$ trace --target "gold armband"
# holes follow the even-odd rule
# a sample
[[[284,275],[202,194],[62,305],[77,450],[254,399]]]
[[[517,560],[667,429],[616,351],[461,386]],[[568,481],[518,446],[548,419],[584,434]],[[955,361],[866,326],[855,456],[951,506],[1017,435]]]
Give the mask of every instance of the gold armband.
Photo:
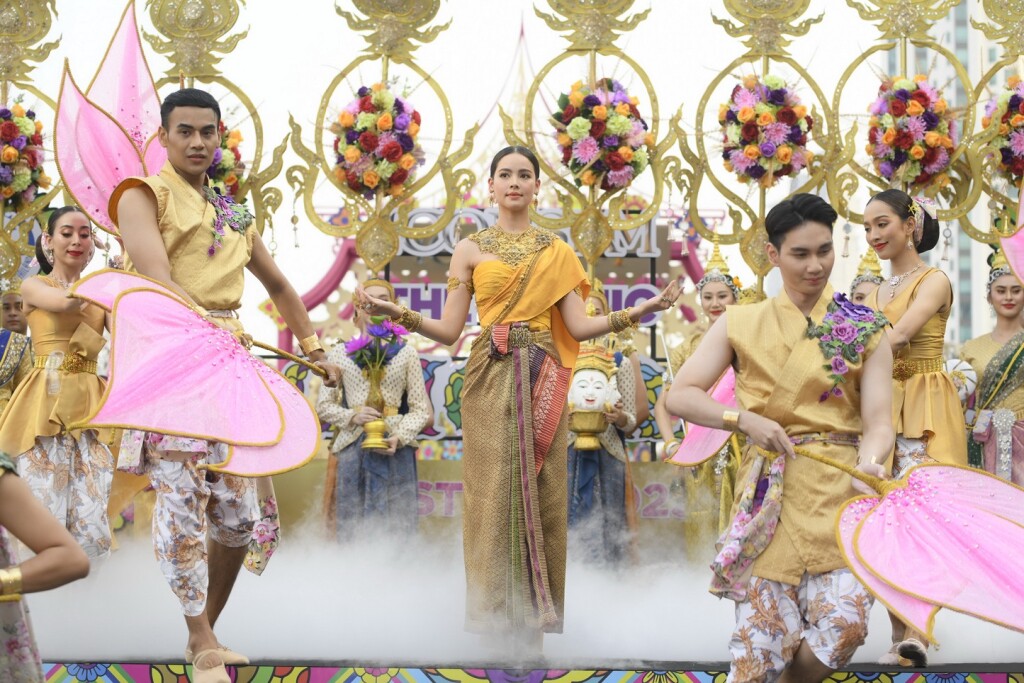
[[[15,566],[4,569],[0,569],[0,594],[7,596],[12,595],[18,595],[22,593],[22,573],[20,567]]]
[[[611,312],[608,317],[609,321],[610,330],[617,334],[629,329],[637,329],[638,323],[630,319],[631,308]]]
[[[317,335],[315,334],[299,340],[299,345],[304,355],[309,356],[312,352],[319,351],[323,351],[323,348]]]
[[[723,429],[732,432],[739,432],[739,422],[740,412],[735,410],[725,410],[722,415]]]
[[[406,329],[411,333],[415,333],[420,327],[422,323],[423,317],[420,313],[411,310],[406,306],[402,305],[400,315],[396,318],[392,317],[392,321],[400,325]]]
[[[447,292],[452,292],[459,288],[460,286],[465,285],[471,297],[474,293],[473,285],[472,281],[462,281],[456,277],[449,277],[447,281]]]

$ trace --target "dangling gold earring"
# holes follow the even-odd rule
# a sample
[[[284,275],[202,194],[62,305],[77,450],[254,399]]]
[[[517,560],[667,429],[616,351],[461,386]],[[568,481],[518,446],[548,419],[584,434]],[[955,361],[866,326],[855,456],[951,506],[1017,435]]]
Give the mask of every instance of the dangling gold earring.
[[[535,196],[532,203],[535,210],[539,208],[539,201],[537,197]]]
[[[491,207],[494,207],[496,204],[495,198],[493,194],[489,194],[489,203]]]

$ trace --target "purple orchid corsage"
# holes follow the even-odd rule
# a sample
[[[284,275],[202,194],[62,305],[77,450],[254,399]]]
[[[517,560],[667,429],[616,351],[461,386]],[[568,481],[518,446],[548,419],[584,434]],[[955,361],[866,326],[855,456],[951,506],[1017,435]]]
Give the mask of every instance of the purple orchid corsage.
[[[819,402],[823,402],[831,396],[839,397],[843,395],[840,385],[846,382],[845,376],[849,371],[850,365],[860,362],[868,341],[875,334],[890,323],[883,314],[870,308],[851,302],[843,293],[835,293],[820,326],[808,319],[807,337],[819,339],[819,347],[827,362],[822,367],[827,371],[833,385],[818,398]]]
[[[212,257],[219,248],[223,246],[223,239],[225,235],[225,225],[235,231],[243,234],[254,221],[254,217],[245,206],[236,202],[231,198],[208,186],[203,186],[203,196],[215,208],[215,216],[212,227],[213,235],[213,241],[208,249],[208,256]]]

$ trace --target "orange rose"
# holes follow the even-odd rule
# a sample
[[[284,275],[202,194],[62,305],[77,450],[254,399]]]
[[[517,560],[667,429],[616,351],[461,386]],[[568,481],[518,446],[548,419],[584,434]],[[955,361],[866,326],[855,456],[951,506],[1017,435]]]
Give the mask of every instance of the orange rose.
[[[913,80],[917,83],[919,83],[927,81],[927,75],[923,74],[918,74],[914,76]]]
[[[1015,128],[1021,126],[1022,123],[1024,123],[1024,116],[1018,113],[1011,117],[1010,122],[1011,127]]]
[[[386,112],[377,119],[376,124],[378,129],[382,131],[386,131],[390,130],[393,126],[393,120],[392,116],[390,112]]]
[[[396,197],[400,196],[404,193],[405,189],[404,184],[391,184],[388,191],[392,197]]]
[[[358,145],[351,145],[346,147],[344,153],[344,157],[347,162],[351,164],[357,162],[361,156],[362,153]]]
[[[385,87],[383,83],[376,83],[371,86],[371,90],[375,92],[378,92],[384,89],[384,87]]]
[[[999,134],[1002,136],[1007,136],[1010,131],[1008,124],[1002,122],[999,127]]]
[[[624,103],[619,103],[621,104],[616,105],[615,110],[616,113],[623,116],[629,116],[631,112],[628,104]]]
[[[727,172],[733,172],[734,168],[732,164],[729,160],[725,160],[724,162],[724,166]]]
[[[870,155],[874,155],[875,145],[868,143],[865,147],[865,152]]]
[[[748,75],[743,78],[743,86],[747,89],[753,89],[757,85],[758,81],[756,76],[752,75]]]
[[[399,167],[407,171],[413,168],[416,164],[416,159],[412,154],[406,153],[399,159],[398,163]]]
[[[52,180],[45,172],[42,172],[38,178],[37,183],[39,187],[45,190],[50,188]]]
[[[224,180],[224,184],[229,187],[237,183],[239,178],[233,173],[229,173]]]
[[[569,104],[578,109],[580,108],[582,104],[585,97],[583,93],[578,90],[575,90],[569,94]]]
[[[942,145],[947,148],[952,149],[954,145],[952,140],[950,136],[944,135],[942,138]]]
[[[584,171],[580,179],[583,184],[589,186],[594,185],[596,181],[596,176],[593,171],[589,170]]]
[[[633,150],[627,145],[624,145],[619,147],[617,151],[626,163],[631,162],[634,154]]]
[[[942,173],[936,176],[935,176],[934,180],[940,188],[945,188],[951,184],[951,180],[946,173]]]
[[[749,145],[744,148],[743,153],[746,157],[752,160],[757,160],[760,156],[760,151],[758,145]]]
[[[807,109],[805,105],[800,104],[793,106],[793,110],[799,120],[803,118],[807,115]]]
[[[982,124],[983,128],[987,128],[991,123],[992,120],[991,117],[985,116],[983,117],[982,118]]]
[[[592,108],[592,115],[595,119],[600,120],[606,120],[608,115],[607,107],[603,105],[599,105]]]
[[[19,104],[16,104],[10,107],[13,116],[18,117],[23,117],[26,115],[26,111],[23,106]]]
[[[753,108],[749,107],[742,107],[737,113],[737,117],[739,121],[745,123],[752,120],[755,115]]]
[[[726,116],[730,108],[728,104],[720,104],[718,115],[719,122],[723,122],[726,120]]]
[[[376,171],[372,170],[368,170],[362,174],[362,180],[363,184],[370,188],[374,188],[378,185],[380,178]]]
[[[5,199],[13,196],[14,192],[11,186],[4,186],[2,189],[2,194]]]
[[[915,145],[910,149],[909,154],[913,159],[918,160],[922,159],[925,154],[925,149],[919,145]]]
[[[924,109],[918,101],[911,99],[907,104],[906,111],[908,115],[913,116],[918,116],[924,113]]]
[[[869,127],[874,127],[879,125],[879,121],[877,116],[871,116],[868,123]]]
[[[35,132],[38,134],[42,132],[43,128],[43,123],[39,120],[35,121]]]
[[[418,133],[420,129],[420,125],[414,121],[409,123],[407,128],[407,132],[411,137],[415,137]]]
[[[944,98],[940,98],[934,103],[933,107],[935,114],[942,114],[947,110],[948,106],[946,101]]]
[[[935,147],[941,144],[941,135],[935,131],[930,131],[925,133],[924,140],[925,144],[930,147]]]
[[[892,128],[888,128],[882,136],[882,140],[883,144],[888,145],[892,144],[896,137],[896,130]]]
[[[559,133],[557,136],[557,142],[559,146],[564,147],[568,146],[572,144],[572,139],[568,134],[564,133]]]
[[[354,125],[355,119],[351,113],[347,111],[343,111],[338,117],[338,121],[340,125],[346,128],[350,128]]]
[[[762,126],[766,126],[771,124],[775,122],[775,117],[769,112],[764,112],[758,116],[757,121],[758,125]]]
[[[338,182],[343,184],[346,183],[346,173],[345,169],[340,166],[334,166],[333,173],[335,178]]]
[[[792,148],[786,145],[780,145],[776,150],[775,156],[781,164],[786,164],[790,162],[792,158]]]
[[[0,159],[4,163],[10,164],[16,162],[19,157],[19,152],[14,146],[6,145],[0,153]]]
[[[639,102],[638,98],[634,96],[629,96],[629,101],[632,105],[636,106],[640,103]]]
[[[647,133],[644,139],[644,143],[646,146],[653,147],[655,144],[653,133]]]

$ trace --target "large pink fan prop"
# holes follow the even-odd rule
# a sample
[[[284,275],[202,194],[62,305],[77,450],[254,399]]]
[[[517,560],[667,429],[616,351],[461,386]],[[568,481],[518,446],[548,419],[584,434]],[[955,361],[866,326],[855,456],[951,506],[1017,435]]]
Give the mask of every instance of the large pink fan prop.
[[[122,427],[228,443],[231,447],[228,461],[210,468],[244,476],[262,476],[297,468],[311,459],[318,449],[319,422],[303,394],[280,375],[251,354],[234,334],[203,318],[172,291],[141,276],[115,271],[102,271],[81,280],[72,291],[75,295],[112,311],[111,370],[107,386],[96,412],[79,426]]]
[[[913,468],[905,480],[894,482],[873,478],[799,447],[798,453],[837,467],[874,486],[881,495],[854,498],[845,505],[837,521],[837,538],[850,568],[870,591],[907,623],[933,639],[933,617],[942,607],[954,610],[1024,633],[1024,562],[1020,562],[1020,550],[1024,545],[1024,490],[981,470],[927,463]]]
[[[681,445],[667,462],[677,465],[689,467],[698,465],[709,459],[718,453],[732,436],[732,432],[686,423],[686,434]],[[735,408],[737,405],[735,395],[735,376],[732,368],[728,368],[710,392],[711,398],[727,406]]]
[[[89,88],[84,95],[72,77],[69,64],[65,65],[58,102],[54,137],[56,162],[65,186],[76,202],[100,227],[116,235],[117,230],[107,213],[107,202],[114,188],[127,177],[155,174],[166,160],[166,152],[155,140],[160,125],[159,98],[142,50],[135,18],[134,3],[129,3],[104,58]]]

